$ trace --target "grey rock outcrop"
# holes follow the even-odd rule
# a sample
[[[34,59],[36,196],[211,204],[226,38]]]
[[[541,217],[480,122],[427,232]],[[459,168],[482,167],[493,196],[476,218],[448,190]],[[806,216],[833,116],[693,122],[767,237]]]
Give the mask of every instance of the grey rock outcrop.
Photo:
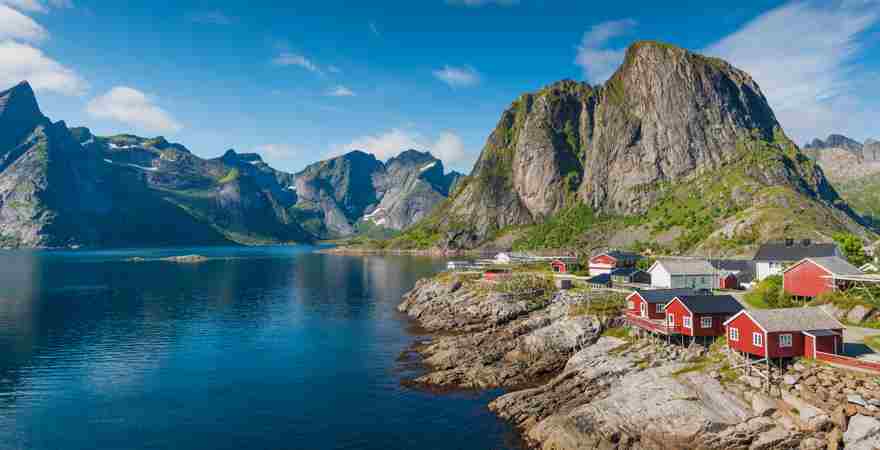
[[[334,237],[347,236],[355,233],[358,223],[362,221],[369,225],[394,230],[400,230],[422,219],[447,197],[460,175],[454,172],[444,173],[443,163],[429,153],[412,150],[408,150],[384,163],[376,159],[373,155],[359,151],[354,151],[341,156],[313,164],[295,175],[295,183],[298,200],[297,209],[315,219],[311,225],[311,231],[319,237]]]

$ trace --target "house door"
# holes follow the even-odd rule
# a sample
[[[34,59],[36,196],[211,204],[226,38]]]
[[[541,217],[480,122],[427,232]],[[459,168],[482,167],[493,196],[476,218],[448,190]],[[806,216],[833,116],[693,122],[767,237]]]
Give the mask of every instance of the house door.
[[[811,359],[815,359],[815,338],[810,335],[804,335],[804,357]]]

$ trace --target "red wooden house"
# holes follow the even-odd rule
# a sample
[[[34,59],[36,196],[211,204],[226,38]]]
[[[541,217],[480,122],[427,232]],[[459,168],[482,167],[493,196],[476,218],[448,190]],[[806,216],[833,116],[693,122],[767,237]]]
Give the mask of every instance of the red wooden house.
[[[846,288],[849,282],[844,278],[863,275],[859,269],[840,257],[834,256],[825,257],[805,258],[786,269],[783,273],[783,287],[786,293],[797,297],[814,298],[824,293]]]
[[[596,255],[590,258],[589,263],[590,275],[610,274],[614,269],[624,267],[634,267],[641,258],[641,256],[635,253],[614,250],[609,252]]]
[[[637,289],[626,298],[626,305],[625,316],[628,322],[632,325],[649,331],[667,334],[665,307],[671,300],[680,295],[692,295],[697,293],[690,289],[658,289],[654,290],[642,289]]]
[[[843,350],[843,324],[819,307],[763,310],[743,310],[725,322],[728,346],[734,350],[765,358],[781,358],[800,357],[815,358],[817,352],[837,354]]]
[[[577,258],[571,257],[573,258],[557,258],[551,261],[551,267],[554,273],[559,273],[564,274],[576,271],[579,269],[578,261]]]
[[[667,326],[674,330],[676,334],[694,337],[712,337],[725,335],[724,322],[729,318],[743,309],[742,305],[733,297],[729,295],[681,295],[676,297],[665,306]]]

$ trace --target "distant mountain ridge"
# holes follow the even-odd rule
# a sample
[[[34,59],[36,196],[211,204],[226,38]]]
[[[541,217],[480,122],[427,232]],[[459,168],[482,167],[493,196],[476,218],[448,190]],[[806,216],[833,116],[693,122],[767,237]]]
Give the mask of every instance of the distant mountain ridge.
[[[420,220],[447,197],[461,175],[456,172],[445,173],[443,163],[429,153],[410,149],[384,163],[371,154],[360,151],[355,151],[327,160],[314,163],[295,175],[295,184],[298,197],[297,208],[306,226],[313,234],[322,238],[329,238],[349,236],[356,232],[359,224],[394,230],[400,230]]]
[[[31,86],[25,82],[0,93],[0,247],[95,247],[188,245],[236,243],[247,244],[309,242],[326,237],[320,228],[307,226],[337,214],[337,204],[331,201],[312,210],[302,208],[312,188],[304,177],[273,169],[256,153],[240,153],[230,149],[220,157],[209,159],[198,157],[181,144],[171,143],[162,137],[146,138],[128,134],[105,137],[95,135],[87,128],[68,128],[64,122],[52,122],[41,113]],[[387,197],[389,216],[382,221],[390,227],[403,226],[424,214],[422,209],[432,207],[446,196],[452,181],[441,170],[413,178],[410,169],[394,169],[393,176],[376,160],[377,180],[386,175],[385,181],[360,183],[361,166],[352,174],[353,185],[345,179],[326,179],[318,191],[343,192],[342,199],[351,197],[353,209],[346,211],[344,234],[356,231],[351,227]],[[375,160],[374,156],[356,151],[354,159]],[[303,180],[304,196],[297,195],[298,180]],[[410,167],[392,159],[387,167]]]

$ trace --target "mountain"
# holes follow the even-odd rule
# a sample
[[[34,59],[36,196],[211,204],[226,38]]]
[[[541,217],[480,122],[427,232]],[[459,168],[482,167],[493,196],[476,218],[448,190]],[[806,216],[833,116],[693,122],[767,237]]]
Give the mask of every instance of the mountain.
[[[295,187],[298,198],[296,208],[302,223],[311,233],[322,238],[333,238],[353,235],[361,227],[375,227],[392,230],[400,230],[420,220],[448,196],[454,185],[461,176],[455,172],[445,173],[443,163],[429,153],[412,150],[408,150],[384,163],[370,154],[360,151],[355,151],[327,160],[312,164],[294,176]]]
[[[842,135],[832,134],[825,140],[815,139],[805,146],[804,153],[812,159],[817,161],[830,181],[836,184],[848,183],[880,172],[880,143],[869,139],[864,144]]]
[[[297,200],[290,188],[293,176],[285,177],[267,166],[255,156],[229,153],[218,159],[201,159],[181,145],[169,143],[163,138],[146,139],[131,135],[100,137],[83,128],[69,129],[64,122],[52,122],[41,113],[32,89],[24,82],[0,94],[0,245],[7,247],[127,246],[309,241],[313,237],[304,231],[288,212]]]
[[[806,157],[784,133],[756,82],[746,73],[721,60],[703,56],[667,44],[643,41],[628,47],[623,64],[602,87],[566,80],[518,98],[502,115],[472,171],[450,198],[424,221],[391,243],[397,246],[429,246],[449,250],[490,246],[532,248],[578,245],[581,250],[592,245],[650,246],[679,252],[710,251],[738,252],[765,240],[792,233],[821,237],[841,228],[865,234],[857,216],[846,206],[815,163]],[[792,217],[791,210],[800,210],[799,217]]]

